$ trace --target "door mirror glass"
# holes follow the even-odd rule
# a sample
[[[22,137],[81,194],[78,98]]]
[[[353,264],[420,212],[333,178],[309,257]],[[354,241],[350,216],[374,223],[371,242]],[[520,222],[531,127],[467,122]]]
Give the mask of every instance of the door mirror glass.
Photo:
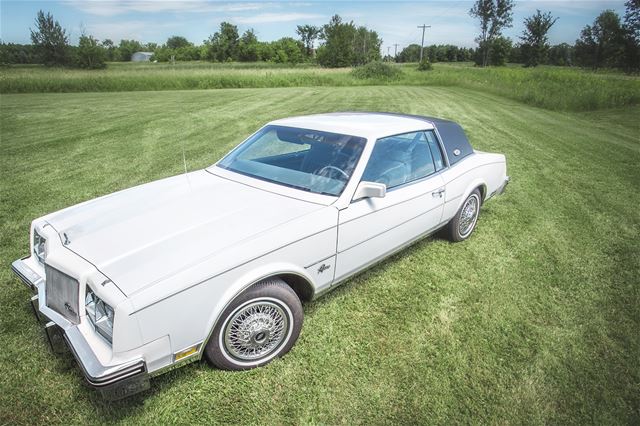
[[[363,181],[359,183],[352,201],[354,201],[365,198],[381,198],[385,197],[386,193],[386,185],[382,183],[372,182],[367,181]]]

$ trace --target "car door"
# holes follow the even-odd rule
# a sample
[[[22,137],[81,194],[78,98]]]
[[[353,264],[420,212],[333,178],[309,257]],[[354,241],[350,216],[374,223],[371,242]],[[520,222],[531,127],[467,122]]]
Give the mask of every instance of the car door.
[[[387,186],[387,194],[382,198],[368,198],[352,201],[350,205],[339,212],[335,283],[377,261],[436,228],[441,224],[444,195],[444,182],[439,172],[444,168],[443,157],[433,131],[422,131],[388,137],[377,140],[361,180],[383,183]]]

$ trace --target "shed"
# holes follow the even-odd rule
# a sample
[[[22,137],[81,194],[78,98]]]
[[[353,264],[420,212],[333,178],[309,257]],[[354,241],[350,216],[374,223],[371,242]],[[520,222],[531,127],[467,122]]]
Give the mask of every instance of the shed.
[[[136,52],[132,54],[131,59],[132,62],[139,62],[150,61],[150,59],[153,55],[155,53],[151,52]]]

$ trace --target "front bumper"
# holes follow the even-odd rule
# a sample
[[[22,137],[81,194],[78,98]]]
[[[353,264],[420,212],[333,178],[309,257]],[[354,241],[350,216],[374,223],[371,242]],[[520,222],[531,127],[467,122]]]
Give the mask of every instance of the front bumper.
[[[56,324],[47,317],[39,308],[38,293],[43,293],[45,280],[40,276],[24,262],[23,258],[12,263],[12,270],[30,290],[34,295],[31,299],[31,305],[38,321],[46,323],[45,329],[48,340],[54,352],[60,352],[64,346],[68,346],[81,368],[88,383],[97,390],[107,399],[113,400],[120,399],[145,390],[149,388],[149,377],[145,361],[141,359],[135,359],[115,365],[106,365],[102,364],[77,326],[72,324]]]

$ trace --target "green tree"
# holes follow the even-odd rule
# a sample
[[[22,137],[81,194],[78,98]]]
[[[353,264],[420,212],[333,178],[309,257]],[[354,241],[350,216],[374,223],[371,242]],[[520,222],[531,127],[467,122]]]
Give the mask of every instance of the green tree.
[[[188,41],[185,37],[179,36],[172,36],[167,39],[167,40],[165,44],[166,47],[170,49],[177,49],[192,46],[192,43]]]
[[[81,68],[92,69],[100,69],[106,67],[105,59],[106,55],[106,49],[101,45],[97,39],[83,34],[80,37],[78,47],[75,51],[75,65]]]
[[[326,67],[342,67],[351,66],[354,62],[353,41],[355,37],[356,28],[353,22],[344,23],[339,15],[335,15],[331,18],[329,23],[324,25],[322,35],[324,42],[322,49],[318,49],[317,58],[319,64]]]
[[[364,27],[356,27],[353,22],[343,22],[340,16],[334,14],[329,23],[323,26],[321,38],[324,42],[318,49],[316,54],[316,58],[319,64],[326,67],[342,67],[358,65],[368,61],[376,60],[380,58],[380,46],[382,42],[377,33],[369,30]]]
[[[453,62],[470,60],[470,50],[466,48],[461,48],[457,46],[448,44],[446,45],[432,45],[424,47],[424,53],[429,62]],[[420,55],[420,45],[415,44],[411,44],[398,53],[398,62],[418,62]]]
[[[405,63],[408,62],[419,62],[420,52],[421,46],[416,44],[411,44],[406,47],[398,54],[397,58],[397,62]]]
[[[571,66],[573,63],[573,46],[566,43],[561,43],[561,44],[553,46],[549,49],[548,58],[548,63],[552,65],[563,66]]]
[[[379,36],[376,31],[370,30],[363,26],[359,26],[356,30],[353,41],[354,61],[351,65],[362,65],[373,61],[377,61],[381,60],[380,49],[383,40]]]
[[[259,60],[274,62],[275,53],[273,43],[263,42],[258,42],[257,48],[257,52]]]
[[[625,34],[624,38],[625,60],[625,68],[630,71],[636,71],[640,70],[640,0],[628,0],[625,4],[626,8],[625,12],[623,29]]]
[[[458,61],[458,56],[460,55],[460,51],[458,47],[456,46],[450,45],[446,45],[445,47],[445,51],[446,61],[449,62],[454,62]]]
[[[175,48],[169,48],[165,45],[154,50],[154,53],[151,59],[160,62],[167,62],[172,60],[179,61],[192,61],[201,59],[201,48],[191,44],[191,45]]]
[[[298,25],[296,29],[296,33],[300,36],[301,40],[305,47],[305,52],[307,57],[311,57],[314,44],[314,41],[321,35],[322,29],[318,27],[310,25]]]
[[[507,57],[507,62],[512,63],[524,63],[525,61],[523,55],[523,50],[522,45],[516,45],[511,47],[508,58]]]
[[[514,0],[476,0],[469,13],[473,17],[479,19],[481,32],[476,39],[479,45],[476,61],[478,65],[485,66],[489,64],[491,51],[494,50],[493,44],[494,40],[501,36],[503,29],[512,27]],[[499,42],[497,48],[503,47],[504,43]]]
[[[32,43],[36,48],[43,64],[49,66],[63,65],[69,62],[69,52],[68,37],[65,31],[49,12],[45,15],[41,9],[38,13],[35,21],[37,30],[30,29]]]
[[[580,39],[576,40],[575,47],[575,58],[577,63],[584,67],[590,67],[596,69],[604,67],[607,68],[622,67],[624,58],[624,31],[621,24],[620,17],[612,10],[605,10],[597,17],[592,26],[588,25],[582,30]]]
[[[491,43],[489,50],[489,65],[496,66],[504,66],[511,54],[512,45],[512,41],[508,38],[500,36],[494,39]]]
[[[105,60],[108,61],[114,61],[118,58],[116,58],[117,48],[114,43],[111,39],[104,39],[101,43],[102,46],[105,50]]]
[[[143,50],[143,47],[140,42],[133,40],[128,40],[124,39],[120,41],[118,48],[118,57],[120,61],[131,61],[131,56],[132,58],[133,53],[138,52]]]
[[[35,47],[31,44],[25,45],[10,43],[5,43],[0,41],[0,65],[21,64],[34,64],[41,63],[40,57]]]
[[[283,63],[296,64],[302,62],[304,58],[304,47],[303,43],[290,37],[285,37],[271,43],[273,51],[272,61],[278,63]]]
[[[245,62],[252,62],[260,60],[259,51],[259,42],[255,33],[253,29],[247,29],[240,38],[238,48],[238,60]]]
[[[625,3],[626,8],[625,12],[624,21],[625,28],[636,42],[640,42],[640,0],[627,0]]]
[[[522,40],[521,49],[522,58],[526,67],[533,67],[546,62],[547,55],[549,48],[547,33],[558,19],[553,17],[550,12],[543,13],[538,9],[535,14],[529,17],[525,18],[524,22],[525,28],[520,39]]]
[[[222,22],[220,25],[220,30],[212,35],[205,43],[208,45],[208,51],[207,58],[213,61],[218,61],[220,62],[234,60],[238,60],[238,55],[239,35],[237,26],[234,25],[227,22]]]

